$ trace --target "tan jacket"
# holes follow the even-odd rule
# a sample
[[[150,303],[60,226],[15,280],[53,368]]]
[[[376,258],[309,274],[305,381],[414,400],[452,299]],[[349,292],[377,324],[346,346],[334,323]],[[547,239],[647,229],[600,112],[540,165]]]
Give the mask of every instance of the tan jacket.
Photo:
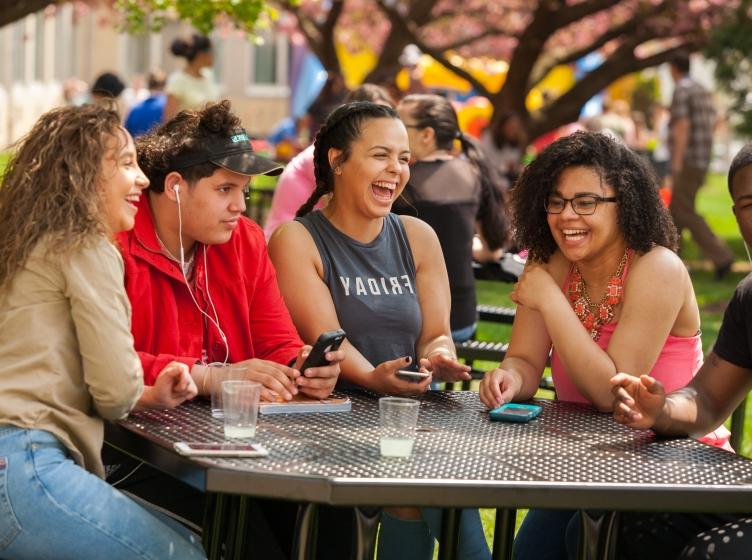
[[[0,424],[49,431],[66,446],[77,463],[101,477],[105,474],[100,455],[103,442],[103,419],[123,418],[135,404],[143,390],[142,372],[130,330],[130,305],[123,287],[123,261],[117,249],[105,237],[97,237],[84,249],[66,258],[44,255],[45,242],[40,242],[32,252],[26,264],[15,276],[8,289],[0,294]]]

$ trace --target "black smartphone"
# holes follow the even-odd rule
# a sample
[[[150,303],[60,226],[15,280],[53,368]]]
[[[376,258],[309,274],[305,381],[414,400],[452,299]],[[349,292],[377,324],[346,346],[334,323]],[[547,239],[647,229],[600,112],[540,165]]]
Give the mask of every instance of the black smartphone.
[[[324,332],[318,338],[309,354],[300,369],[301,373],[308,368],[326,366],[329,362],[325,359],[325,354],[330,351],[337,350],[346,337],[346,333],[341,329]]]

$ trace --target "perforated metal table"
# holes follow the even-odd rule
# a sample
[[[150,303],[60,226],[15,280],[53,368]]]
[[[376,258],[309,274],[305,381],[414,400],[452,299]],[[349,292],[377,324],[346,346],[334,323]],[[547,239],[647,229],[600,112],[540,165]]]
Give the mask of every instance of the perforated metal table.
[[[423,395],[414,454],[410,459],[381,459],[378,447],[378,402],[374,396],[352,393],[353,407],[349,413],[260,416],[256,439],[267,447],[271,454],[265,459],[186,459],[171,451],[175,441],[223,441],[221,421],[211,418],[208,402],[196,401],[171,410],[139,413],[107,429],[107,442],[204,491],[222,494],[271,497],[321,504],[360,506],[414,505],[453,508],[467,507],[634,510],[717,512],[742,512],[752,510],[752,461],[689,439],[662,440],[647,431],[635,431],[616,424],[609,416],[582,405],[552,401],[537,401],[545,409],[537,419],[527,424],[490,422],[476,392],[431,392]],[[449,509],[445,517],[443,538],[448,542],[442,557],[451,557],[456,543],[456,509]],[[363,518],[362,550],[366,553],[371,545],[368,531],[375,529],[375,516]],[[505,539],[511,538],[508,518]]]

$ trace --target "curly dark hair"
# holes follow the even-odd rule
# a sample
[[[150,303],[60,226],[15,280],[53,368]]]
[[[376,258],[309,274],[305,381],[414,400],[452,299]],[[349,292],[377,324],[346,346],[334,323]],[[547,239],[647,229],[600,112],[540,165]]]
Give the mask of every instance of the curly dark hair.
[[[350,156],[352,144],[359,138],[364,123],[369,120],[380,118],[389,118],[399,120],[399,114],[391,107],[366,101],[356,101],[341,105],[328,116],[323,126],[319,129],[314,144],[314,171],[316,186],[308,200],[297,210],[296,217],[302,217],[309,213],[323,195],[332,192],[334,185],[333,172],[329,162],[328,155],[330,149],[334,148],[342,151],[339,163],[344,163]]]
[[[580,166],[592,168],[602,180],[614,189],[617,200],[617,220],[629,247],[640,253],[646,252],[656,245],[664,246],[676,252],[678,245],[678,236],[669,213],[660,200],[657,181],[647,162],[619,141],[605,134],[588,132],[578,132],[554,141],[525,169],[512,193],[513,215],[516,240],[520,246],[528,248],[532,260],[547,262],[557,247],[547,221],[544,200],[556,190],[560,175],[567,168]]]
[[[200,109],[182,111],[168,122],[135,140],[139,165],[150,181],[149,189],[154,192],[164,192],[164,181],[166,176],[175,169],[174,162],[177,157],[190,153],[208,137],[217,135],[229,136],[234,129],[241,126],[241,121],[231,110],[230,101],[224,100],[217,103],[209,103]],[[179,170],[190,187],[202,178],[211,176],[220,166],[207,162]]]

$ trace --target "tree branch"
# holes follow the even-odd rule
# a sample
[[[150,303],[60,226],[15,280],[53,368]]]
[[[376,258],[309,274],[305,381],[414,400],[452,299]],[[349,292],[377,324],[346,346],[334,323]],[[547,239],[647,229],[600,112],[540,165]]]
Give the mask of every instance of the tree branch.
[[[340,64],[336,53],[334,37],[334,31],[344,7],[344,0],[333,0],[331,7],[324,22],[320,24],[304,14],[298,5],[288,0],[280,0],[279,4],[286,10],[293,14],[297,20],[299,29],[306,39],[307,44],[310,49],[319,60],[327,71],[337,73],[341,72]]]
[[[556,58],[542,67],[538,66],[531,76],[528,87],[532,88],[542,80],[551,70],[557,66],[572,63],[597,50],[609,42],[621,36],[638,31],[640,24],[644,24],[648,18],[655,16],[665,9],[666,5],[656,5],[646,9],[642,10],[632,18],[621,23],[621,24],[607,30],[589,44],[573,51],[570,51],[564,55]]]
[[[621,46],[600,66],[585,76],[570,89],[546,107],[531,119],[529,125],[529,132],[531,137],[535,137],[541,134],[577,120],[582,107],[589,99],[612,83],[621,76],[661,64],[669,60],[676,52],[689,49],[695,51],[700,45],[698,37],[687,34],[687,40],[675,46],[645,58],[637,58],[633,52],[639,43],[631,41]]]
[[[443,51],[454,50],[463,47],[490,36],[500,36],[513,37],[513,36],[498,28],[488,28],[479,34],[452,42],[447,44],[434,46],[434,48]]]
[[[429,55],[433,58],[440,64],[458,76],[468,81],[478,94],[490,98],[492,94],[483,83],[478,80],[471,74],[462,68],[454,65],[447,60],[443,51],[426,44],[413,32],[412,42],[423,52]]]
[[[525,104],[526,95],[529,90],[530,76],[543,51],[546,41],[557,31],[576,21],[617,4],[619,0],[588,0],[568,7],[563,0],[541,0],[528,26],[520,35],[519,40],[510,60],[506,79],[502,88],[492,100],[495,107],[503,106],[505,110],[513,110],[525,119],[528,114]]]

